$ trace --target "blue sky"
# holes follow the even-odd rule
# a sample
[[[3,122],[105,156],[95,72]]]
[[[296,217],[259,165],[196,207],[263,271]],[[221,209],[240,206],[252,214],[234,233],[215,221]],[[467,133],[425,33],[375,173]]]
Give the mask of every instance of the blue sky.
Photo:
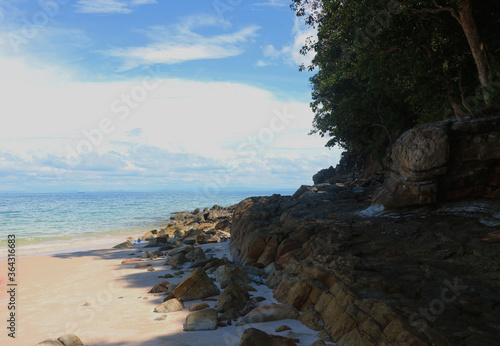
[[[312,57],[299,55],[299,51],[306,38],[315,35],[313,30],[304,26],[290,9],[288,0],[192,0],[188,1],[148,0],[42,0],[38,1],[0,0],[0,85],[5,123],[0,129],[0,191],[52,192],[67,191],[107,191],[114,190],[151,191],[173,189],[216,190],[249,188],[262,189],[294,188],[301,184],[310,184],[313,173],[338,161],[340,150],[323,148],[326,139],[309,136],[313,115],[309,107],[310,97],[309,73],[298,71],[298,65],[309,62]]]

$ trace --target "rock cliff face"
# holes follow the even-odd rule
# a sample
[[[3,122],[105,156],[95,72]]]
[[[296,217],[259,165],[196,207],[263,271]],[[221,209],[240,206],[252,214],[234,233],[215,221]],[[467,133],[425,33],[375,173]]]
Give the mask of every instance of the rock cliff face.
[[[445,121],[423,125],[404,133],[396,142],[392,150],[390,170],[382,187],[375,196],[373,202],[390,208],[417,205],[422,205],[463,198],[475,198],[482,197],[500,199],[500,116],[489,116],[475,119],[470,118]]]
[[[321,334],[330,336],[339,345],[494,345],[500,336],[500,297],[494,292],[500,292],[500,241],[498,205],[479,204],[475,211],[493,210],[489,226],[483,225],[471,205],[448,205],[436,210],[424,209],[403,213],[370,216],[371,191],[363,188],[322,184],[311,187],[303,187],[293,196],[254,197],[242,201],[235,210],[231,227],[231,252],[235,263],[263,268],[267,275],[266,284],[273,288],[273,295],[283,303],[291,304],[302,313],[298,319]],[[443,166],[445,160],[417,168],[427,171]],[[443,141],[429,149],[437,153],[442,151]],[[467,217],[463,209],[470,211]]]

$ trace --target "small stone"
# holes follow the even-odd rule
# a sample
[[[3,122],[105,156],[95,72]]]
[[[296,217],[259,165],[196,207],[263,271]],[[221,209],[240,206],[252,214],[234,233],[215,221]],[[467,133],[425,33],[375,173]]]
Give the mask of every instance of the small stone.
[[[147,271],[150,272],[155,271],[155,268],[151,267],[152,268],[148,268]]]
[[[277,332],[283,332],[281,331],[291,330],[291,328],[290,327],[286,325],[283,325],[278,327],[274,330]]]
[[[168,273],[169,274],[166,274],[162,277],[165,278],[173,278],[173,275]]]
[[[182,302],[177,299],[173,298],[173,299],[168,300],[156,307],[155,306],[154,312],[162,313],[166,313],[171,312],[180,311],[184,309],[184,306]]]
[[[135,268],[143,268],[147,267],[152,266],[152,264],[146,263],[137,263],[135,266]]]
[[[68,334],[58,338],[58,341],[62,343],[65,346],[80,346],[84,345],[80,338],[74,334]]]
[[[166,320],[167,316],[168,315],[163,315],[159,317],[157,317],[153,320],[158,321]]]
[[[91,304],[92,303],[85,302],[85,303],[81,305],[83,306],[90,306]]]

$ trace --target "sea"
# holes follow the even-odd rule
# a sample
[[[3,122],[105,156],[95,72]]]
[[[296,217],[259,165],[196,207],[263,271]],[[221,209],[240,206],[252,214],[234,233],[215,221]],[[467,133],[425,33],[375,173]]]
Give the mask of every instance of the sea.
[[[225,191],[208,195],[196,192],[107,192],[85,193],[8,193],[0,194],[0,257],[6,257],[8,235],[15,235],[17,252],[21,255],[31,255],[80,250],[110,245],[124,241],[129,237],[137,237],[149,230],[160,228],[169,222],[173,212],[182,211],[192,211],[197,208],[210,208],[214,205],[227,206],[235,204],[248,197],[270,195],[276,193],[284,195],[292,194],[294,190],[277,190],[275,191]]]

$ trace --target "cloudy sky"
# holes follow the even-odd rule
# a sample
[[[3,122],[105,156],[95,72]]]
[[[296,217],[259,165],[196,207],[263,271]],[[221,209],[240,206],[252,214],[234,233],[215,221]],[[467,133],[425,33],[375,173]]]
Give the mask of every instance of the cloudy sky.
[[[0,131],[0,192],[110,191],[115,190],[141,191],[209,189],[270,189],[293,188],[312,183],[311,176],[318,170],[337,163],[340,150],[323,148],[327,139],[308,135],[313,117],[310,107],[310,74],[298,71],[298,64],[310,62],[311,56],[300,56],[299,51],[306,38],[315,34],[290,11],[288,0],[199,0],[179,1],[157,0],[0,0],[0,81],[2,116]]]

